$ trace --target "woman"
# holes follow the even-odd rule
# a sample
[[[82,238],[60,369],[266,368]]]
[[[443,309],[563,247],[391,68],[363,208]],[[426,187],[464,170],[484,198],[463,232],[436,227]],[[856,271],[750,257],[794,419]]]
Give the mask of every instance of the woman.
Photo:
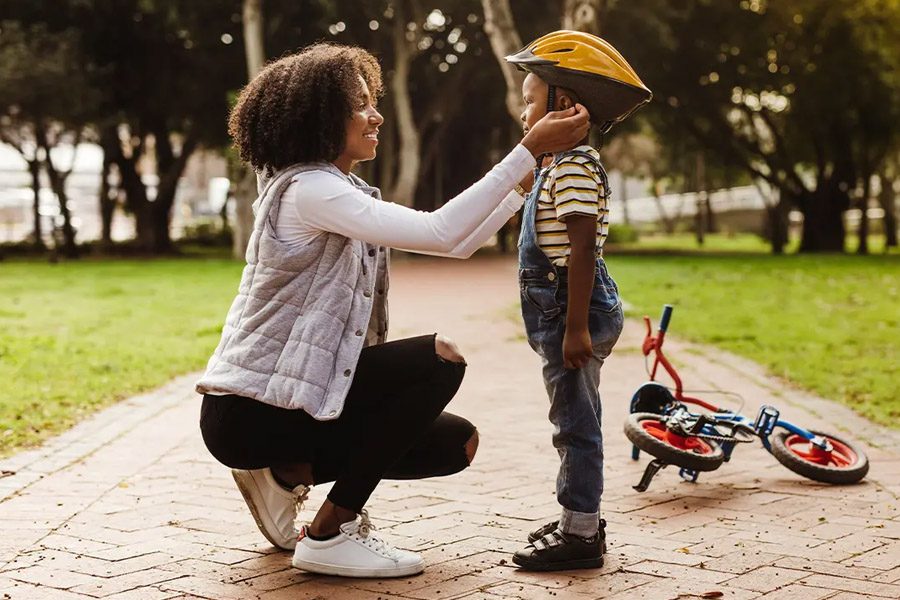
[[[477,432],[469,421],[442,411],[459,388],[466,365],[455,344],[437,334],[387,343],[388,247],[467,258],[521,206],[524,198],[512,188],[530,175],[538,155],[570,148],[588,132],[588,115],[582,107],[549,116],[535,125],[509,155],[480,180],[435,212],[425,213],[380,200],[380,193],[350,172],[357,163],[375,158],[378,130],[383,120],[374,105],[383,88],[376,58],[359,48],[319,43],[268,65],[242,92],[230,116],[229,129],[242,158],[267,177],[255,206],[256,216],[239,291],[227,317],[220,342],[196,388],[204,395],[200,425],[207,447],[218,460],[229,467],[260,529],[275,546],[294,550],[293,565],[309,571],[345,576],[388,577],[415,574],[425,567],[419,555],[394,548],[370,533],[371,525],[363,507],[381,478],[412,479],[456,473],[470,464],[477,446]],[[294,531],[293,519],[310,485],[333,481],[334,485],[311,524]]]

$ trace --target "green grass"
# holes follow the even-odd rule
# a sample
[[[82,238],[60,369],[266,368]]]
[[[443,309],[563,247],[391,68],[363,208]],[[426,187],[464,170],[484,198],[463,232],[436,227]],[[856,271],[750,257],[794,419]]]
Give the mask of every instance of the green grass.
[[[722,255],[608,255],[607,261],[624,297],[633,307],[629,316],[650,315],[656,324],[664,302],[676,305],[670,333],[699,342],[713,344],[765,365],[770,372],[814,391],[823,396],[846,403],[870,419],[896,428],[900,423],[900,399],[897,394],[897,366],[900,361],[898,330],[900,326],[900,258],[894,255],[862,257],[833,255],[812,256]]]
[[[676,233],[671,235],[657,234],[642,234],[636,242],[617,244],[610,252],[649,253],[662,251],[720,253],[748,253],[771,254],[771,246],[764,238],[750,233],[728,234],[712,234],[705,237],[703,245],[699,245],[693,233]],[[869,251],[871,255],[883,254],[885,249],[885,236],[873,233],[869,238]],[[848,253],[855,253],[860,242],[855,234],[847,234],[845,248]],[[792,238],[785,248],[787,254],[796,253],[800,243],[799,238]],[[892,253],[897,255],[900,250],[894,249]]]
[[[202,367],[218,341],[221,324],[239,282],[241,263],[220,259],[175,259],[144,261],[85,261],[51,265],[44,262],[0,262],[0,456],[33,444],[68,427],[88,413],[123,398],[157,386],[177,375]]]
[[[239,280],[241,263],[214,257],[137,261],[83,261],[51,265],[44,262],[0,262],[0,456],[33,444],[68,427],[93,410],[162,384],[177,375],[203,367],[218,340],[220,327]],[[671,334],[717,345],[760,362],[773,372],[828,397],[846,402],[871,419],[897,427],[900,420],[900,400],[895,396],[900,316],[900,257],[721,255],[624,255],[609,253],[608,263],[636,317],[648,313],[656,318],[664,302],[677,304]]]

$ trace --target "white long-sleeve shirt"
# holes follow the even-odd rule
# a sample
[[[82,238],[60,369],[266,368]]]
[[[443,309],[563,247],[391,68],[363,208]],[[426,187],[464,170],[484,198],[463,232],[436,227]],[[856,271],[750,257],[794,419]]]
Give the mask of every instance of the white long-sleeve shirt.
[[[481,179],[433,212],[418,211],[395,203],[376,200],[351,184],[348,179],[326,171],[312,171],[299,174],[285,190],[275,227],[277,236],[288,245],[305,244],[327,231],[371,243],[421,253],[460,258],[468,258],[495,233],[522,206],[524,199],[512,190],[536,164],[530,152],[519,144],[508,155]]]

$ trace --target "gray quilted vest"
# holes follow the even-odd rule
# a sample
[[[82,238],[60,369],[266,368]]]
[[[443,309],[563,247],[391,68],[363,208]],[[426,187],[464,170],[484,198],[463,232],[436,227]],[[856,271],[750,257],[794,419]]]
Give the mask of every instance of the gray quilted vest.
[[[380,192],[353,175],[348,176],[329,163],[297,164],[275,174],[261,192],[238,293],[227,315],[220,341],[195,389],[200,393],[236,394],[279,407],[304,410],[318,420],[331,420],[340,417],[362,347],[384,342],[387,332],[387,296],[389,281],[389,249],[328,232],[300,247],[289,247],[276,237],[274,228],[283,192],[299,172],[323,170],[343,178],[380,201]]]

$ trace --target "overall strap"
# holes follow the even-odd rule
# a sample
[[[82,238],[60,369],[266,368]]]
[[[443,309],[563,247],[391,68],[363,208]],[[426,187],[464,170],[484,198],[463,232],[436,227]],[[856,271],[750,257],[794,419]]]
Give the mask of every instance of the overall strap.
[[[608,199],[610,195],[610,190],[608,180],[608,175],[601,161],[590,152],[575,149],[573,150],[558,154],[555,159],[552,166],[558,165],[563,159],[574,156],[581,156],[587,158],[597,168],[601,178],[604,192],[604,199]]]

